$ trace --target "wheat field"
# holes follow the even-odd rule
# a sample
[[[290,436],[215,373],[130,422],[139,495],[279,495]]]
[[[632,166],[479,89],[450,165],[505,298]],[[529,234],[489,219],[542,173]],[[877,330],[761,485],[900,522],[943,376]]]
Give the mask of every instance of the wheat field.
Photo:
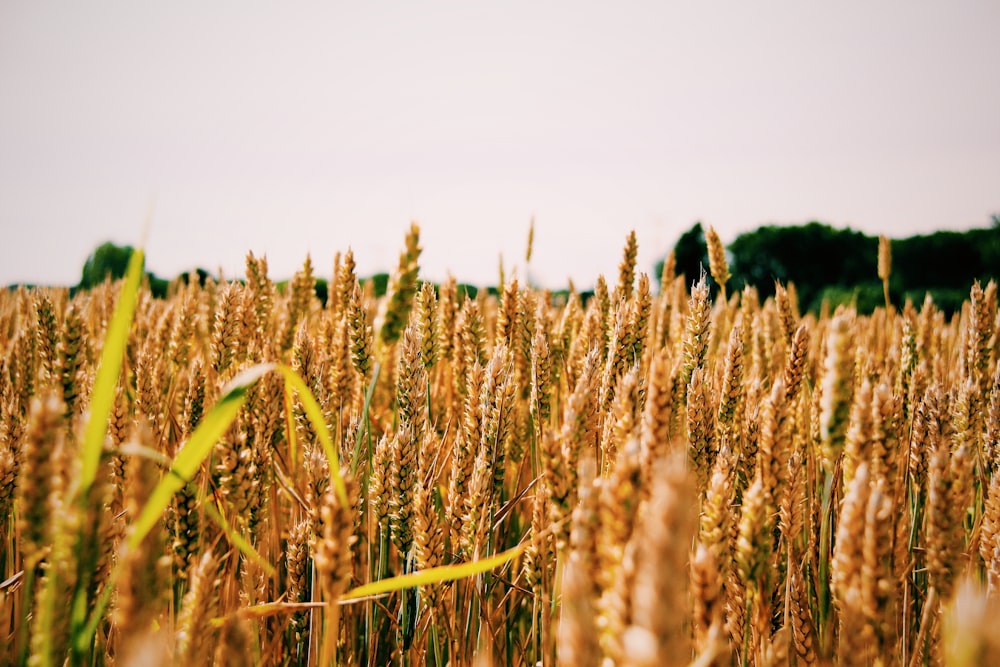
[[[412,225],[384,298],[357,279],[352,252],[337,254],[325,305],[315,295],[314,267],[308,259],[283,292],[275,288],[264,258],[247,255],[245,280],[171,284],[167,300],[156,299],[132,277],[77,294],[56,287],[0,291],[0,660],[4,665],[241,665],[1000,665],[1000,378],[996,284],[974,285],[961,311],[949,318],[931,302],[886,305],[865,316],[844,305],[818,314],[800,314],[793,284],[763,301],[753,289],[727,292],[729,273],[719,236],[709,229],[710,275],[676,277],[670,257],[656,280],[636,270],[637,239],[627,236],[618,277],[599,277],[593,295],[552,294],[507,275],[497,293],[468,295],[451,279],[436,287],[419,279],[419,228]],[[892,252],[884,239],[871,267],[888,284]]]

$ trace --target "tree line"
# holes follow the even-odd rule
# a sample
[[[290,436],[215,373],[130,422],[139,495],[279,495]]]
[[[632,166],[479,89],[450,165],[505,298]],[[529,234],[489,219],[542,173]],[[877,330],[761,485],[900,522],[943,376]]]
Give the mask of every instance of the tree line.
[[[726,248],[731,277],[728,288],[731,292],[752,285],[762,300],[774,294],[776,282],[795,285],[801,312],[819,312],[825,302],[831,308],[841,303],[852,303],[861,312],[869,312],[885,301],[876,265],[878,238],[849,228],[837,228],[818,222],[794,226],[765,225],[736,237]],[[968,296],[972,283],[1000,279],[1000,215],[994,215],[990,226],[962,231],[943,231],[891,240],[892,265],[888,291],[893,304],[902,305],[908,297],[918,305],[929,292],[939,308],[952,314]],[[123,275],[133,248],[107,242],[98,247],[86,260],[77,289],[89,289],[108,278],[117,279]],[[677,274],[684,274],[688,281],[696,280],[702,270],[707,271],[708,258],[703,225],[697,222],[680,236],[673,249]],[[166,297],[169,281],[147,272],[150,289],[155,296]],[[381,273],[371,276],[376,297],[385,292],[388,275]],[[182,280],[197,280],[203,284],[210,274],[201,268],[178,277]],[[324,302],[328,283],[322,278],[316,277],[316,294]],[[478,288],[463,284],[464,293],[474,297]],[[664,261],[660,260],[654,268],[656,277],[661,274]]]
[[[776,281],[783,284],[794,283],[801,311],[818,313],[825,302],[831,307],[841,303],[853,303],[860,312],[869,312],[884,302],[882,283],[877,274],[878,237],[847,228],[839,229],[816,221],[804,225],[788,226],[767,225],[739,235],[726,248],[731,275],[729,292],[749,286],[756,288],[762,300],[774,294]],[[889,291],[892,302],[901,306],[908,297],[918,306],[928,292],[939,307],[950,314],[960,307],[975,279],[984,284],[991,279],[1000,279],[1000,216],[994,215],[990,226],[962,231],[943,231],[891,240],[891,271]],[[680,236],[673,250],[678,274],[683,273],[690,282],[709,266],[703,226],[698,222]],[[664,266],[662,260],[656,266],[657,276]]]

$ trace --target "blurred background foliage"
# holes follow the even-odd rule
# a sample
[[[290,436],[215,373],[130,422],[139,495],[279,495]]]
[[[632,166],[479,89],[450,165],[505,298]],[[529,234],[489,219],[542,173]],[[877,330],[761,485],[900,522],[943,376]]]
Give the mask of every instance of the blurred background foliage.
[[[765,226],[739,235],[726,246],[727,258],[732,276],[728,288],[730,293],[751,285],[757,289],[762,300],[774,294],[776,281],[795,284],[801,311],[818,313],[824,301],[832,308],[841,303],[854,303],[860,312],[869,312],[884,303],[881,283],[877,274],[878,238],[850,229],[840,229],[816,222],[797,226]],[[894,304],[901,305],[910,297],[918,307],[928,292],[940,308],[951,314],[967,298],[973,282],[1000,278],[1000,215],[994,215],[989,226],[961,232],[945,231],[891,240],[892,260],[889,295]],[[708,258],[703,228],[699,221],[681,235],[674,247],[677,275],[683,274],[688,282],[696,280],[703,266],[707,272]],[[662,259],[655,267],[658,277],[664,264]]]
[[[816,221],[796,226],[766,225],[738,236],[725,247],[732,277],[727,287],[730,294],[749,286],[757,288],[761,301],[774,294],[776,281],[795,284],[800,311],[818,313],[824,306],[831,309],[846,302],[865,314],[884,303],[881,282],[877,275],[878,238],[849,228],[837,228]],[[975,280],[985,283],[1000,278],[1000,214],[994,214],[989,225],[964,231],[944,231],[891,240],[892,264],[890,282],[890,298],[898,307],[910,298],[918,307],[928,292],[940,308],[950,314],[960,307]],[[89,289],[108,279],[122,278],[134,248],[106,242],[94,250],[83,265],[80,282],[72,290]],[[677,275],[683,275],[688,282],[696,281],[702,270],[708,271],[708,258],[703,225],[699,221],[679,236],[673,248]],[[155,297],[166,297],[171,282],[147,271],[145,279]],[[205,282],[212,274],[200,268],[179,275],[174,280]],[[376,297],[386,292],[388,273],[370,275]],[[316,294],[324,303],[327,295],[327,280],[316,278]],[[475,298],[478,286],[461,285],[467,295]],[[656,280],[662,274],[663,258],[653,268]],[[565,294],[567,290],[554,290],[556,296]],[[581,292],[585,300],[591,293]]]

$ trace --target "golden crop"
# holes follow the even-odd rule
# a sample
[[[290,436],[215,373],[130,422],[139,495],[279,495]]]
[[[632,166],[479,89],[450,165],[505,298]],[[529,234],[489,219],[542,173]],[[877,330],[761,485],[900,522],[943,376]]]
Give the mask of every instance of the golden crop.
[[[733,665],[1000,665],[1000,476],[1000,382],[996,285],[974,286],[962,311],[948,320],[931,302],[883,307],[866,317],[845,306],[818,316],[799,314],[793,284],[762,303],[752,288],[727,294],[728,267],[717,234],[709,234],[712,276],[722,284],[714,301],[708,279],[677,276],[669,259],[656,289],[635,268],[636,238],[630,234],[615,285],[600,277],[592,298],[554,296],[509,276],[496,295],[467,296],[452,279],[437,287],[419,281],[419,230],[413,225],[385,297],[374,299],[371,282],[358,283],[351,251],[337,257],[325,306],[316,297],[309,260],[281,294],[270,280],[265,259],[248,255],[245,281],[172,284],[166,301],[141,288],[112,395],[97,374],[115,310],[129,290],[111,282],[71,298],[64,288],[0,292],[0,664],[82,664]],[[88,415],[103,400],[111,409],[103,450],[90,453]],[[886,282],[891,267],[887,242],[879,245],[878,274]]]

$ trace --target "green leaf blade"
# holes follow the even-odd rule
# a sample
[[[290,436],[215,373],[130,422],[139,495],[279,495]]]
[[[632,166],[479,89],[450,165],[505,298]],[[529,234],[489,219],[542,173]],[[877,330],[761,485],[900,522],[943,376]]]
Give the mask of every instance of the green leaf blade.
[[[81,486],[84,496],[95,480],[108,427],[108,421],[115,399],[115,392],[121,370],[129,333],[137,304],[139,287],[143,272],[144,252],[140,247],[134,251],[130,258],[120,296],[110,323],[106,332],[99,365],[91,396],[89,420],[86,427],[81,454]]]
[[[128,539],[129,546],[135,548],[156,524],[169,504],[174,494],[190,481],[215,444],[232,424],[246,400],[246,391],[244,386],[236,386],[223,397],[202,420],[198,427],[178,453],[167,475],[163,477],[154,489],[131,529]]]
[[[346,486],[340,471],[339,456],[321,409],[312,392],[301,377],[290,367],[279,363],[276,368],[282,373],[287,383],[294,388],[312,425],[316,431],[328,460],[331,481],[341,503],[345,506],[349,504],[347,495]]]
[[[408,574],[373,582],[356,587],[342,596],[341,600],[348,600],[387,593],[404,589],[446,582],[478,575],[499,567],[514,559],[524,551],[528,543],[526,542],[494,556],[469,562],[436,567]]]

